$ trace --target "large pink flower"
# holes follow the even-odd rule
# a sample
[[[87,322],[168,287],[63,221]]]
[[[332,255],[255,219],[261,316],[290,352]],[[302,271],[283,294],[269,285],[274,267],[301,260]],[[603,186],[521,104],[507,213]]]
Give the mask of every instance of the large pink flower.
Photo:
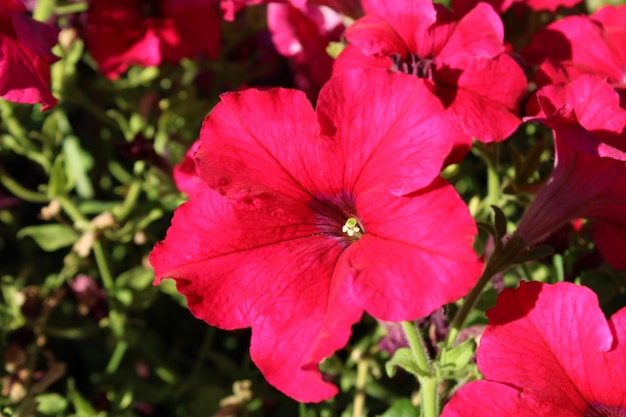
[[[370,0],[364,3],[367,14],[347,30],[346,36],[350,43],[336,60],[335,74],[350,68],[371,67],[382,67],[410,73],[422,79],[433,90],[448,109],[452,118],[466,130],[468,137],[458,145],[470,147],[472,136],[483,142],[501,141],[513,133],[520,123],[518,116],[520,101],[526,89],[526,78],[520,66],[509,56],[504,53],[502,22],[491,6],[481,3],[457,22],[445,7],[433,4],[430,0],[402,0],[396,1]]]
[[[27,13],[23,0],[4,0],[0,5],[0,97],[13,102],[33,104],[42,103],[42,111],[46,110],[55,105],[57,101],[50,91],[50,74],[49,65],[59,60],[50,50],[57,42],[58,28],[33,20]]]
[[[537,282],[522,282],[517,290],[507,289],[499,296],[496,306],[487,312],[489,324],[481,340],[477,355],[477,363],[486,380],[473,382],[461,388],[443,410],[442,417],[469,416],[536,417],[550,416],[569,417],[626,417],[626,385],[623,378],[626,373],[626,307],[615,313],[608,322],[598,304],[597,296],[587,288],[568,283],[550,285]]]
[[[626,135],[624,131],[626,124],[626,110],[619,108],[619,96],[604,79],[586,75],[569,84],[556,84],[544,87],[538,94],[539,102],[546,117],[542,121],[553,129],[555,137],[555,167],[550,180],[540,191],[524,215],[516,232],[529,245],[536,244],[569,221],[580,218],[595,219],[626,227]]]
[[[183,57],[192,57],[203,52],[210,57],[216,57],[219,52],[221,24],[217,2],[213,0],[91,0],[88,13],[87,44],[91,53],[100,66],[100,70],[109,78],[114,79],[127,70],[130,65],[157,66],[163,62],[178,63]]]
[[[175,278],[178,290],[186,296],[193,315],[226,330],[252,326],[251,356],[268,381],[299,401],[319,401],[333,396],[337,389],[321,377],[317,364],[347,343],[351,327],[365,311],[384,321],[413,320],[465,295],[479,277],[481,266],[471,246],[476,228],[467,208],[451,186],[438,176],[451,144],[438,139],[459,135],[442,116],[439,102],[416,78],[375,70],[352,72],[330,80],[321,91],[315,112],[301,91],[280,89],[263,92],[255,90],[226,94],[204,122],[196,155],[196,171],[206,187],[192,187],[190,200],[177,209],[166,239],[155,246],[150,258],[158,282],[164,278]],[[415,103],[422,103],[423,109],[414,112]]]

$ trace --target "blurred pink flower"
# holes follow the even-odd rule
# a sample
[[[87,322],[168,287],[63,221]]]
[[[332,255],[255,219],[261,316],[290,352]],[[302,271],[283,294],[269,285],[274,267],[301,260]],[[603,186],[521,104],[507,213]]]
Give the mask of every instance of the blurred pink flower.
[[[12,102],[33,104],[38,103],[43,104],[41,110],[44,111],[55,105],[57,101],[50,91],[50,65],[60,59],[52,53],[51,49],[57,42],[59,29],[38,21],[33,20],[28,14],[23,0],[3,0],[0,4],[0,97]]]
[[[103,72],[107,77],[114,79],[127,70],[130,65],[151,66],[158,66],[163,62],[177,63],[183,58],[190,58],[202,53],[212,58],[218,57],[221,34],[221,19],[216,0],[91,0],[90,7],[87,16],[87,46]]]
[[[277,0],[221,0],[220,3],[226,20],[230,21],[234,20],[236,12],[246,7],[263,4],[281,3],[285,3],[289,4],[297,9],[303,10],[308,5],[326,6],[337,12],[353,18],[357,18],[361,16],[362,12],[361,0],[278,0]]]
[[[331,77],[333,60],[326,51],[330,41],[339,41],[345,29],[340,14],[325,6],[307,5],[297,8],[289,4],[270,3],[267,7],[268,28],[278,52],[289,59],[297,88],[305,91],[311,100],[315,100],[321,87]]]
[[[502,14],[513,6],[516,5],[524,5],[531,9],[539,11],[544,10],[555,12],[560,7],[570,8],[582,2],[582,0],[451,0],[450,6],[457,14],[464,15],[480,2],[484,2],[489,4],[495,9],[497,13]]]

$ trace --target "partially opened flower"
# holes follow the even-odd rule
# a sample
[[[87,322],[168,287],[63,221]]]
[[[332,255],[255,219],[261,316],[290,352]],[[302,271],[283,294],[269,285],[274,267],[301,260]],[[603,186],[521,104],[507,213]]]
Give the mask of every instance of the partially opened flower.
[[[473,382],[461,388],[443,410],[442,417],[469,416],[536,417],[621,417],[626,415],[626,386],[623,382],[626,371],[626,307],[615,313],[608,322],[598,304],[598,298],[590,289],[569,283],[545,284],[537,282],[522,282],[518,289],[507,289],[499,296],[496,306],[487,312],[489,323],[478,348],[477,363],[486,380]]]
[[[42,112],[55,105],[57,101],[50,91],[50,65],[59,59],[50,50],[56,44],[59,29],[33,19],[28,14],[23,0],[5,0],[0,5],[0,97],[9,101],[29,104],[42,103]]]
[[[539,102],[546,117],[542,121],[553,129],[555,137],[555,167],[550,180],[540,191],[524,215],[516,232],[529,246],[538,243],[567,222],[579,218],[593,219],[626,226],[626,135],[624,131],[626,124],[626,110],[620,108],[618,94],[601,78],[590,76],[582,76],[570,84],[556,84],[545,87],[538,92]]]
[[[583,0],[489,0],[484,1],[489,4],[501,15],[515,5],[523,5],[534,10],[546,10],[552,12],[556,12],[559,7],[571,8]],[[450,7],[458,14],[462,15],[466,13],[478,4],[481,0],[451,0]]]
[[[272,3],[267,6],[268,27],[277,50],[282,55],[289,58],[290,65],[294,76],[295,86],[299,89],[305,91],[311,100],[316,98],[322,85],[329,79],[332,73],[333,60],[327,52],[328,42],[339,41],[345,29],[340,14],[325,6],[307,5],[297,8],[289,4]]]
[[[173,278],[195,316],[227,330],[252,326],[251,357],[271,384],[300,401],[323,401],[338,392],[334,386],[323,380],[317,364],[347,343],[352,325],[359,320],[364,311],[383,321],[413,320],[465,295],[477,280],[482,266],[471,247],[476,227],[465,205],[451,186],[438,176],[457,131],[442,116],[439,101],[415,78],[383,71],[354,71],[330,80],[320,93],[315,112],[301,91],[280,89],[263,92],[255,90],[226,94],[204,122],[196,155],[196,172],[206,186],[194,188],[190,200],[177,209],[166,239],[155,246],[150,258],[158,282],[164,278]],[[413,111],[417,102],[424,106],[419,112]]]
[[[157,66],[164,62],[177,63],[184,57],[190,58],[202,53],[212,58],[218,55],[220,46],[221,24],[217,2],[213,0],[91,0],[87,18],[87,46],[103,72],[107,77],[114,79],[127,70],[130,65]]]
[[[359,17],[362,13],[361,0],[221,0],[220,3],[226,20],[230,21],[234,20],[236,13],[243,8],[262,4],[279,3],[288,3],[292,6],[298,9],[302,9],[308,5],[327,6],[335,11],[350,17],[355,18]]]
[[[626,6],[615,7],[611,6],[606,6],[590,16],[571,16],[555,21],[534,36],[529,46],[522,51],[529,63],[540,66],[536,80],[540,87],[551,83],[572,81],[582,74],[592,74],[605,77],[612,86],[617,89],[624,101],[626,94],[626,27],[623,22],[626,17]]]
[[[450,113],[450,117],[466,129],[467,137],[457,145],[467,148],[471,145],[472,136],[483,142],[502,141],[515,131],[521,122],[518,116],[520,101],[526,89],[526,78],[520,66],[505,51],[503,40],[504,34],[502,22],[491,6],[481,3],[459,20],[455,19],[450,11],[441,5],[435,5],[429,0],[405,0],[397,1],[369,0],[363,3],[367,14],[348,29],[346,35],[350,43],[336,60],[335,75],[350,68],[381,67],[411,74],[423,80],[435,93]]]

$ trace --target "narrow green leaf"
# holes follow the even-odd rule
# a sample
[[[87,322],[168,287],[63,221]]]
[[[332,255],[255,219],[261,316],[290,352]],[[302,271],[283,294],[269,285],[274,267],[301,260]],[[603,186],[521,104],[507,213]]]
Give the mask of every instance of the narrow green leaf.
[[[497,234],[496,237],[497,240],[501,240],[505,236],[507,232],[507,221],[506,217],[503,212],[498,206],[492,205],[492,208],[494,212],[494,220],[495,230]]]

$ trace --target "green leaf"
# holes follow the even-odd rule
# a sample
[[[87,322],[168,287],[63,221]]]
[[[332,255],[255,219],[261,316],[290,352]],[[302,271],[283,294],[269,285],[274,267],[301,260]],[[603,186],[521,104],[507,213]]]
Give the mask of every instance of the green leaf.
[[[414,358],[412,353],[409,348],[399,348],[395,353],[392,359],[385,364],[385,368],[387,373],[389,377],[394,377],[397,367],[400,367],[406,371],[416,376],[427,377],[431,375],[420,369]]]
[[[43,414],[50,415],[56,415],[62,413],[67,409],[68,403],[67,399],[58,394],[54,393],[44,393],[36,396],[37,407],[37,411]]]
[[[97,415],[96,411],[93,407],[80,393],[75,387],[74,379],[68,379],[68,396],[73,405],[76,412],[76,417],[92,417]]]
[[[471,359],[476,349],[476,344],[474,339],[468,339],[451,349],[443,349],[441,353],[441,367],[450,368],[453,370],[457,370],[466,366]]]
[[[411,403],[409,399],[404,398],[394,402],[390,408],[382,414],[377,417],[419,417],[419,409]]]
[[[506,217],[503,212],[498,206],[492,205],[492,208],[494,212],[494,220],[495,230],[498,235],[495,236],[497,240],[501,240],[505,236],[507,232],[507,221]]]
[[[50,252],[66,247],[70,246],[76,242],[80,236],[79,234],[69,227],[61,224],[45,224],[47,225],[29,226],[22,229],[16,234],[19,239],[27,236],[32,238],[43,250]]]
[[[48,185],[48,197],[52,199],[60,195],[64,195],[71,187],[68,180],[65,169],[64,164],[64,159],[62,155],[59,155],[55,160],[52,166],[50,174],[50,179]]]
[[[83,150],[77,137],[73,136],[66,136],[63,141],[63,153],[67,162],[65,165],[68,177],[73,178],[76,185],[76,190],[78,195],[86,199],[89,199],[93,197],[94,193],[92,185],[87,173],[93,164],[93,161],[90,155]]]
[[[141,266],[136,266],[120,274],[116,280],[116,286],[122,288],[130,288],[136,290],[142,290],[150,286],[154,280],[154,273],[151,269],[147,269]]]

